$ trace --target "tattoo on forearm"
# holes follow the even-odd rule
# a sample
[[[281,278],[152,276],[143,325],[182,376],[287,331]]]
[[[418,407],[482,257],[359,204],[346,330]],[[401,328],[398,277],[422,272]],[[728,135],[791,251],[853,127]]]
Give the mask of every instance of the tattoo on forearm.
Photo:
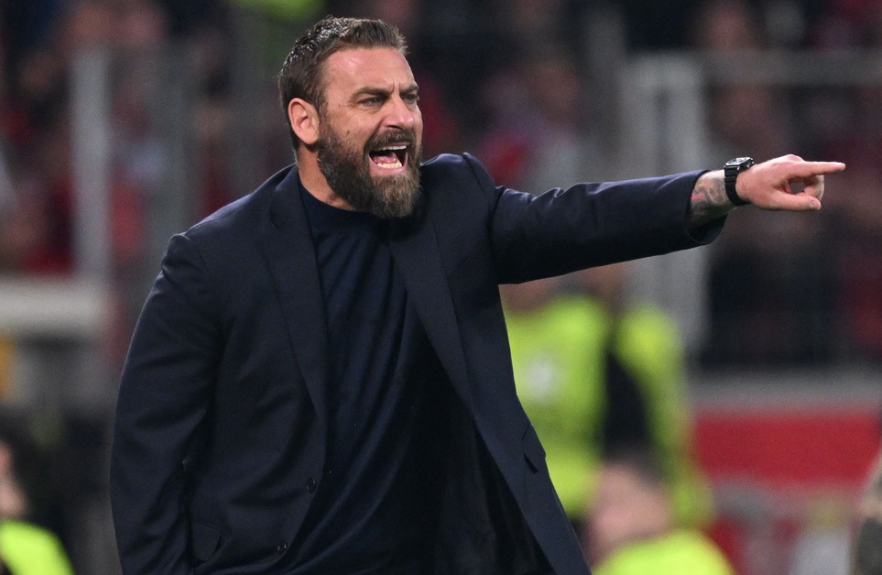
[[[696,183],[691,196],[689,222],[691,226],[696,227],[721,217],[734,208],[727,198],[722,177],[718,177],[715,173],[709,172],[701,176]]]
[[[882,453],[881,455],[861,503],[860,510],[860,524],[854,549],[854,575],[882,575]]]

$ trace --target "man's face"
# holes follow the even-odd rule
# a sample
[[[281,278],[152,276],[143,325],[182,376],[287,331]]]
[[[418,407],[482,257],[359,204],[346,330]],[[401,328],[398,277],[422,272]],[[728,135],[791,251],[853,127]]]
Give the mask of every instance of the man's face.
[[[316,144],[319,167],[333,192],[356,210],[372,213],[383,218],[399,218],[410,214],[419,196],[419,167],[421,151],[422,119],[417,103],[417,87],[407,61],[400,52],[392,48],[345,50],[332,54],[324,64],[325,105],[319,110],[320,126],[319,140]]]
[[[596,562],[616,549],[630,542],[656,537],[667,531],[671,525],[671,512],[669,495],[664,486],[655,484],[643,478],[627,465],[619,464],[608,464],[601,469],[595,494],[587,513],[589,520],[588,530],[589,548]]]

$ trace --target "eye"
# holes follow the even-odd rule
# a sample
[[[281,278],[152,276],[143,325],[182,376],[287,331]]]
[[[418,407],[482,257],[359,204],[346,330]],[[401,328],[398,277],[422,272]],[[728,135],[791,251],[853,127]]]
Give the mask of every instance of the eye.
[[[406,103],[411,104],[417,104],[419,100],[419,95],[415,93],[410,93],[408,94],[404,94],[403,93],[402,98]]]
[[[373,96],[362,99],[359,103],[365,105],[372,106],[380,104],[383,100],[377,96]]]

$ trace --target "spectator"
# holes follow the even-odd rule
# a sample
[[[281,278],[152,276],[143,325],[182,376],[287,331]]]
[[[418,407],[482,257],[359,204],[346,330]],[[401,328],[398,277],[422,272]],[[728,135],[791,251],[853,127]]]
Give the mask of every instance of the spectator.
[[[649,452],[637,450],[610,454],[601,470],[596,498],[592,502],[588,511],[589,522],[587,552],[595,561],[594,575],[684,575],[735,575],[729,562],[715,544],[698,530],[676,528],[673,520],[670,494],[660,462]]]
[[[5,572],[15,575],[72,575],[73,571],[62,544],[53,533],[29,521],[31,503],[26,484],[22,476],[22,463],[28,455],[28,442],[24,440],[18,430],[13,429],[6,420],[0,433],[0,564]]]
[[[832,241],[827,244],[832,260],[831,265],[835,278],[835,300],[831,305],[838,313],[841,320],[839,335],[842,346],[852,358],[879,363],[882,359],[882,282],[882,172],[878,160],[882,152],[882,87],[870,85],[855,89],[846,102],[839,131],[830,133],[821,147],[823,151],[833,150],[855,169],[842,183],[851,191],[849,203],[839,200],[833,202],[825,214]]]
[[[696,5],[690,32],[693,45],[698,49],[715,52],[723,52],[761,49],[764,43],[760,16],[747,0],[710,0]]]
[[[618,264],[579,272],[568,279],[579,283],[579,290],[558,295],[559,279],[501,286],[518,393],[545,447],[552,480],[571,521],[579,528],[597,482],[600,461],[604,454],[638,446],[657,454],[672,490],[674,517],[678,525],[704,525],[710,517],[712,504],[709,489],[699,471],[692,452],[689,413],[686,402],[683,348],[676,328],[671,319],[653,305],[628,303],[626,295],[628,264]]]
[[[759,213],[735,214],[739,229],[724,238],[712,251],[709,276],[710,331],[702,355],[704,365],[715,368],[732,367],[748,363],[772,365],[816,364],[829,361],[833,355],[832,328],[829,312],[832,302],[828,260],[829,249],[824,235],[793,218],[770,219]],[[793,105],[788,93],[778,87],[765,84],[728,82],[709,87],[709,122],[714,157],[728,158],[733,150],[749,150],[758,157],[774,157],[789,149],[799,149]],[[696,12],[692,34],[694,47],[708,53],[721,54],[760,50],[770,44],[763,31],[762,16],[756,6],[745,0],[710,0]]]
[[[480,97],[491,119],[478,145],[482,157],[486,159],[488,169],[496,180],[532,193],[537,194],[559,185],[566,186],[579,181],[601,178],[610,163],[592,128],[592,119],[589,113],[591,91],[581,74],[577,62],[562,45],[545,45],[501,68],[482,82]]]

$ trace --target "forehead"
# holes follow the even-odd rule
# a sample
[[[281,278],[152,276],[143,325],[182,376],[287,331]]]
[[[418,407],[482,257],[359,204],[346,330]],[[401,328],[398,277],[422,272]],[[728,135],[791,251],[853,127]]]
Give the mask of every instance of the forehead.
[[[404,56],[396,48],[368,48],[346,49],[334,53],[326,60],[324,70],[325,88],[328,93],[351,93],[366,87],[385,88],[392,89],[396,87],[414,84],[414,79],[410,66]]]

